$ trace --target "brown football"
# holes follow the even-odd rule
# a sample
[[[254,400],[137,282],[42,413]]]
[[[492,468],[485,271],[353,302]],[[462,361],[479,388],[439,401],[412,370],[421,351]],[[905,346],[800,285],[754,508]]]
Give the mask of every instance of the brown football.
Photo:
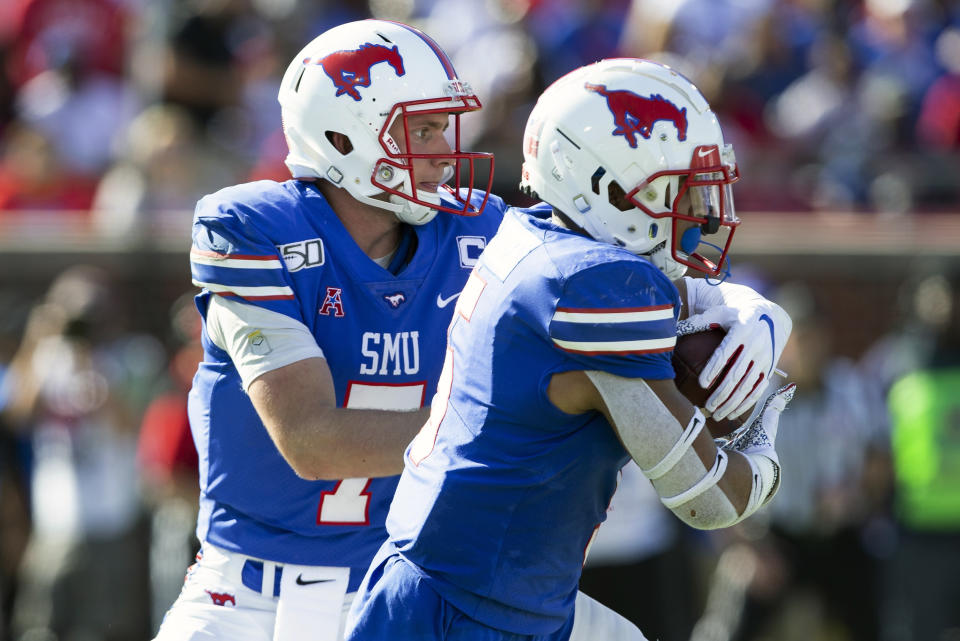
[[[712,328],[703,331],[679,336],[672,355],[672,362],[675,373],[675,383],[680,392],[695,406],[703,408],[706,402],[726,373],[729,366],[725,367],[709,389],[702,388],[698,381],[699,375],[726,334],[723,328]],[[714,437],[725,436],[739,427],[743,421],[739,416],[738,419],[717,421],[711,418],[707,419],[707,426]]]

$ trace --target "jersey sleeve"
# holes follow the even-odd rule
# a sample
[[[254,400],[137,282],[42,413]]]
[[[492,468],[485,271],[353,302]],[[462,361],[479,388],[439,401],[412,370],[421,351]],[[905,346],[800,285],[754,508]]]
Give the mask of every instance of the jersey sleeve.
[[[251,383],[262,374],[308,358],[324,358],[324,353],[307,327],[301,323],[285,315],[223,297],[212,297],[207,312],[206,328],[212,342],[229,355],[240,376],[244,390],[248,390]]]
[[[555,346],[567,353],[586,370],[598,370],[625,377],[657,380],[675,378],[670,357],[676,341],[676,320],[679,308],[679,295],[674,285],[655,268],[639,261],[619,261],[599,264],[579,271],[567,279],[549,324],[549,335]]]
[[[302,321],[301,314],[285,265],[275,245],[259,230],[253,217],[239,215],[231,204],[206,197],[199,202],[194,220],[190,255],[192,282],[214,294],[241,300]]]

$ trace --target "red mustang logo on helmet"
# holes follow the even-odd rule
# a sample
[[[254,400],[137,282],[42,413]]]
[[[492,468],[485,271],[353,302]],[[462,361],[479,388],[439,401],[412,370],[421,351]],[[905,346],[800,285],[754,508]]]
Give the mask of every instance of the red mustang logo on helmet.
[[[389,63],[398,76],[403,76],[405,72],[402,58],[396,45],[391,48],[377,44],[365,43],[355,50],[336,51],[318,60],[305,59],[304,64],[312,63],[321,65],[326,73],[332,80],[337,89],[336,96],[347,94],[356,101],[361,101],[361,96],[355,87],[369,87],[371,83],[370,70],[373,65],[383,62]]]
[[[647,98],[626,90],[607,90],[606,86],[586,83],[585,88],[606,97],[608,107],[613,114],[616,127],[612,133],[625,137],[631,148],[635,148],[637,143],[634,133],[639,133],[645,140],[650,138],[653,125],[659,120],[670,120],[676,127],[679,141],[685,140],[687,127],[686,108],[678,109],[676,105],[656,93]]]

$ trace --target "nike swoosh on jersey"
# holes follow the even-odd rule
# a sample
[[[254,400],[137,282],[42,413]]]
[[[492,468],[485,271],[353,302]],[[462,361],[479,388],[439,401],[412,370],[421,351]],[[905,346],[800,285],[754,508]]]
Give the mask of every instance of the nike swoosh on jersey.
[[[333,579],[304,580],[302,575],[298,575],[295,582],[299,585],[308,585],[332,581]]]
[[[441,294],[438,293],[436,301],[438,308],[444,308],[455,299],[460,296],[460,292],[458,292],[444,299]]]

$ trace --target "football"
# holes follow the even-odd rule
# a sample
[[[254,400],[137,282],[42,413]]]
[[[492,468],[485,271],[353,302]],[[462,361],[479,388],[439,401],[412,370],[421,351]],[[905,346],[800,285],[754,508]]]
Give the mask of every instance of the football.
[[[672,356],[672,362],[675,373],[675,383],[680,392],[695,406],[703,408],[707,400],[724,377],[730,365],[724,368],[709,389],[702,388],[698,381],[699,375],[726,334],[723,328],[712,328],[702,331],[678,336]],[[726,419],[719,421],[707,418],[707,426],[714,437],[724,437],[742,425],[744,417],[732,420]]]

